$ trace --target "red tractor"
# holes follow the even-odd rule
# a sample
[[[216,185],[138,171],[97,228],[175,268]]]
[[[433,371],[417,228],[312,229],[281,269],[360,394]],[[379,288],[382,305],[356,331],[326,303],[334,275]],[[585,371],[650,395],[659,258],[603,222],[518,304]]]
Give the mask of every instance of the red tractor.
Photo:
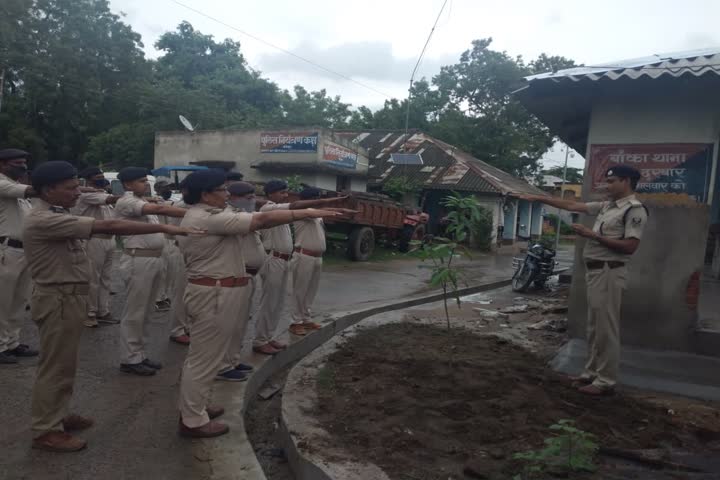
[[[357,261],[365,261],[370,258],[377,242],[381,240],[387,245],[397,245],[398,250],[402,252],[408,252],[411,240],[423,240],[426,235],[426,225],[429,219],[429,215],[415,208],[411,208],[394,201],[383,195],[361,192],[350,192],[348,199],[335,206],[359,211],[352,218],[334,219],[326,219],[327,231],[344,235],[347,240],[347,253],[350,259]],[[330,197],[340,195],[336,192],[326,191],[326,195]],[[289,202],[300,198],[295,194],[291,194]]]

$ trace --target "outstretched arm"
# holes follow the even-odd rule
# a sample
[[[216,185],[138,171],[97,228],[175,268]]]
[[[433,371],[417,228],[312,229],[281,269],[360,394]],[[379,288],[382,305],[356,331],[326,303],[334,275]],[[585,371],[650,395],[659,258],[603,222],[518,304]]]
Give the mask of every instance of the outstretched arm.
[[[95,220],[92,227],[92,233],[122,235],[137,235],[159,233],[163,233],[171,235],[186,235],[195,233],[199,234],[204,232],[195,229],[166,224],[151,224],[132,221],[120,220]]]
[[[277,210],[266,212],[254,213],[250,226],[250,231],[260,230],[308,218],[322,218],[333,217],[342,215],[342,213],[335,211],[307,209],[301,210]]]
[[[171,206],[152,203],[146,203],[142,209],[142,215],[162,215],[172,217],[180,218],[184,217],[188,210],[185,209]]]
[[[522,194],[511,194],[512,197],[532,202],[540,202],[554,207],[573,212],[584,213],[588,213],[588,208],[586,204],[582,202],[578,202],[570,200],[566,200],[547,196]]]
[[[321,209],[325,207],[336,205],[341,202],[348,198],[348,196],[341,196],[338,197],[322,199],[302,200],[296,201],[290,204],[290,210],[297,210],[313,208],[317,208]]]

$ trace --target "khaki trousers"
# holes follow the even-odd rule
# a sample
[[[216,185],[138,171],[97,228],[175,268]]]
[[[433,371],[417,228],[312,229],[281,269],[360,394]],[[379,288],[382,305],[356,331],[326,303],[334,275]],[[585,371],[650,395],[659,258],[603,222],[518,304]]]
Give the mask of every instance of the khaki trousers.
[[[613,387],[617,383],[620,359],[620,311],[623,291],[625,287],[626,275],[626,266],[612,269],[605,265],[604,269],[588,270],[586,274],[588,307],[587,336],[589,352],[583,377],[594,379],[593,385],[603,388]]]
[[[154,306],[162,281],[161,275],[163,261],[161,257],[135,257],[124,253],[121,258],[121,273],[126,286],[127,298],[123,308],[120,325],[121,363],[133,364],[140,363],[147,358],[145,350],[149,337],[150,319],[154,312]]]
[[[83,330],[83,320],[87,313],[87,296],[89,289],[88,285],[66,285],[56,287],[36,286],[32,294],[31,301],[32,318],[39,328],[40,338],[40,353],[36,378],[32,395],[32,428],[35,438],[49,431],[63,431],[62,420],[68,413],[74,385],[80,337]]]
[[[252,301],[259,278],[254,276],[250,278],[250,282],[247,287],[243,288],[243,292],[237,292],[243,296],[243,302],[239,310],[235,314],[237,319],[231,340],[224,359],[218,373],[223,373],[233,369],[240,363],[246,330],[249,323]]]
[[[288,262],[277,257],[270,256],[265,263],[261,277],[262,289],[260,303],[257,315],[256,331],[255,338],[253,342],[253,346],[261,346],[266,344],[272,340],[277,329],[283,309],[288,282],[288,271],[289,267]]]
[[[290,268],[292,273],[293,283],[293,308],[292,319],[293,323],[297,323],[310,322],[312,318],[310,308],[317,294],[322,270],[322,257],[315,257],[299,253],[295,253],[292,260]]]
[[[179,407],[183,423],[190,428],[197,428],[209,422],[206,409],[208,404],[213,380],[217,374],[226,355],[238,323],[238,312],[244,309],[250,293],[248,286],[228,288],[218,286],[214,287],[200,286],[189,283],[185,293],[185,303],[188,315],[190,334],[192,339],[184,365],[181,378]]]
[[[88,306],[88,316],[97,316],[101,317],[110,313],[109,305],[110,301],[110,292],[113,254],[115,249],[115,239],[92,238],[87,242],[87,254],[91,263],[91,274],[89,287]]]
[[[187,284],[187,278],[185,265],[183,256],[179,248],[172,241],[168,249],[168,271],[167,275],[169,282],[168,296],[171,300],[173,312],[172,317],[171,331],[170,335],[174,337],[187,334],[188,330],[188,325],[187,314],[184,299],[184,294]]]
[[[30,273],[23,250],[3,245],[0,245],[0,352],[15,349],[19,344],[20,333],[25,309],[30,293],[32,283]]]

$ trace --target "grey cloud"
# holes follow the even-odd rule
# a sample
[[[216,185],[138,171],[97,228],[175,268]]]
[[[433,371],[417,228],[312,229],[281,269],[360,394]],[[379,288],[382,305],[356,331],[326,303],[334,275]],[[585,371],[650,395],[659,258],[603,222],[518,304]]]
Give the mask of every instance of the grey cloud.
[[[322,48],[306,42],[290,51],[327,68],[350,77],[393,82],[408,82],[417,58],[398,58],[393,56],[391,42],[369,41],[367,42],[347,43],[326,48]],[[337,78],[337,76],[309,64],[284,53],[263,54],[259,59],[258,66],[264,73],[283,72],[301,72],[329,78]],[[416,80],[424,76],[429,79],[440,71],[441,66],[456,63],[461,55],[457,54],[445,54],[438,58],[425,58],[416,75]]]
[[[717,38],[711,34],[706,32],[694,32],[686,35],[684,43],[686,48],[690,49],[701,48],[707,48],[712,46],[716,46],[720,45]]]

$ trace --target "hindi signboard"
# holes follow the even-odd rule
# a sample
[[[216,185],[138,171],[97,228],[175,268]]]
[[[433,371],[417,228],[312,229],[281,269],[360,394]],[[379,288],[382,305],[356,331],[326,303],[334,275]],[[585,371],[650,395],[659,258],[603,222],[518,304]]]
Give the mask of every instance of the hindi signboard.
[[[605,180],[605,173],[608,168],[618,165],[632,166],[642,174],[637,187],[637,192],[668,203],[685,203],[689,200],[699,203],[707,202],[711,176],[713,144],[679,144],[635,144],[613,145],[591,145],[589,171],[592,181],[592,189],[596,191],[601,190]]]
[[[357,152],[333,143],[325,143],[323,147],[323,160],[336,167],[351,169],[356,169],[358,157]]]
[[[318,139],[319,135],[318,132],[262,132],[260,135],[260,153],[308,153],[317,152]]]

